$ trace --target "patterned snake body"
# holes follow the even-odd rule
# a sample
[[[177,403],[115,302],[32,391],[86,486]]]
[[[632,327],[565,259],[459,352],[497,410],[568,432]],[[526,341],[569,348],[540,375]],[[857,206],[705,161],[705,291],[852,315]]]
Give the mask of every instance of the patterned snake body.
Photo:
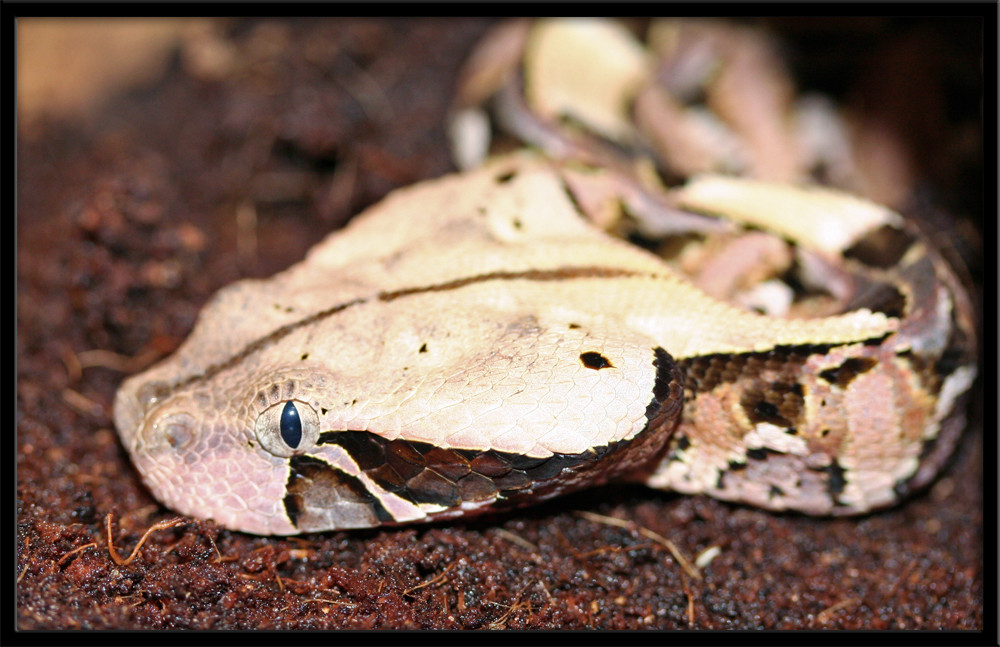
[[[836,313],[813,317],[765,315],[709,296],[659,257],[596,228],[587,188],[608,181],[626,204],[649,192],[608,164],[564,163],[520,152],[473,170],[398,190],[312,249],[305,260],[268,280],[243,280],[218,292],[177,354],[123,384],[115,401],[115,420],[124,445],[156,498],[182,513],[214,519],[228,528],[263,534],[283,534],[423,521],[525,504],[614,479],[810,514],[854,514],[890,504],[934,478],[965,425],[961,400],[975,376],[975,342],[968,300],[947,264],[895,214],[838,194],[709,178],[670,194],[671,203],[689,213],[737,215],[738,227],[771,228],[823,267],[838,296]],[[784,212],[804,201],[817,204],[823,236],[797,230],[797,223],[751,222],[761,214]]]

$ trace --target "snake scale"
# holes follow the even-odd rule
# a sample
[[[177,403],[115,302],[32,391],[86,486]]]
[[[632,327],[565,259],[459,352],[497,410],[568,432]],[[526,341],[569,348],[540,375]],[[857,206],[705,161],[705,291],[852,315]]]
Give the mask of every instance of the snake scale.
[[[531,95],[536,71],[546,65],[536,27],[516,27],[484,46],[489,64],[467,76],[455,123],[489,103],[496,121],[545,153],[522,151],[494,157],[463,172],[397,190],[314,247],[303,261],[267,280],[244,280],[224,288],[205,306],[192,333],[172,357],[124,382],[115,399],[115,421],[124,445],[154,496],[177,511],[255,534],[288,534],[441,519],[518,506],[614,480],[815,515],[857,514],[892,504],[930,481],[948,458],[964,426],[963,398],[976,376],[976,352],[970,301],[951,268],[914,226],[890,210],[833,190],[719,175],[696,176],[675,189],[649,180],[639,160],[650,148],[634,137],[622,146],[621,130],[637,131],[612,108],[576,106],[574,96],[552,108]],[[607,231],[626,220],[700,241],[693,273]],[[746,289],[713,293],[711,278],[755,275]],[[602,77],[613,85],[630,74],[592,72],[603,98],[636,90],[599,87]],[[790,254],[777,272],[761,259],[764,249]],[[620,53],[624,61],[645,60],[627,43]]]

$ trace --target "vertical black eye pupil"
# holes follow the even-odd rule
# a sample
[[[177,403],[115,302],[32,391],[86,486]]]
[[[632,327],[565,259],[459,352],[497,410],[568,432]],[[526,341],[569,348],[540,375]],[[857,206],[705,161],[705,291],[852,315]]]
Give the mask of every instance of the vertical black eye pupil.
[[[288,447],[294,449],[298,447],[302,439],[302,423],[297,409],[292,401],[288,401],[285,405],[282,411],[280,423],[280,432],[282,439]]]

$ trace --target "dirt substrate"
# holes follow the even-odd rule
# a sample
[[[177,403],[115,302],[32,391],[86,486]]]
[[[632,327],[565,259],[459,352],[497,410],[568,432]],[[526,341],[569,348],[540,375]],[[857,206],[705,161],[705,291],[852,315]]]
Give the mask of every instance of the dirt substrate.
[[[927,492],[894,509],[856,519],[815,519],[767,512],[637,487],[604,487],[492,518],[383,530],[269,538],[236,533],[196,520],[151,533],[132,562],[117,566],[110,553],[104,522],[110,513],[113,544],[125,558],[152,524],[176,517],[145,490],[114,432],[110,408],[119,381],[178,347],[211,293],[241,276],[268,276],[300,259],[311,245],[389,190],[450,170],[442,124],[460,62],[488,25],[487,21],[312,20],[226,23],[206,38],[211,55],[176,54],[162,80],[116,97],[88,122],[47,123],[20,142],[18,171],[17,508],[17,628],[155,629],[570,628],[640,629],[711,628],[981,629],[984,625],[982,395],[974,397],[971,425],[951,466]],[[975,25],[873,20],[858,25],[777,22],[800,80],[849,97],[851,72],[877,55],[874,36],[920,37],[935,43],[946,65],[976,68]],[[927,178],[937,198],[955,212],[981,218],[980,156],[957,153],[949,173]],[[949,74],[944,128],[972,128],[977,143],[977,80]],[[684,570],[674,552],[700,568]]]

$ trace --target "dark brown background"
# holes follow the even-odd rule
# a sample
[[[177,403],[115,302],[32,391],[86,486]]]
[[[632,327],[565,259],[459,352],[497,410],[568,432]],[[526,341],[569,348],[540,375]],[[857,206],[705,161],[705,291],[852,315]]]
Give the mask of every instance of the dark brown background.
[[[91,54],[98,69],[123,56],[109,36],[80,48],[59,40],[35,48],[52,59],[20,58],[42,77],[40,98],[21,104],[18,166],[17,423],[17,628],[715,628],[982,629],[984,620],[981,394],[974,398],[972,423],[951,466],[929,490],[895,509],[855,519],[816,519],[778,514],[637,487],[604,487],[494,518],[395,529],[270,538],[228,532],[207,521],[153,533],[133,563],[119,567],[110,559],[103,523],[112,513],[115,545],[126,555],[149,525],[173,517],[144,490],[114,432],[110,407],[119,381],[177,347],[213,291],[242,276],[268,276],[298,260],[322,236],[393,188],[450,171],[442,125],[460,63],[489,24],[484,20],[238,20],[178,26],[173,33],[131,41],[127,51],[156,42],[148,73],[107,80],[73,66]],[[960,251],[976,277],[980,276],[979,232],[982,218],[981,34],[975,19],[770,19],[801,89],[820,90],[882,120],[905,141],[914,167],[913,204],[946,206]],[[720,550],[696,581],[642,527],[669,538],[690,561],[711,546]],[[60,100],[51,89],[92,82],[105,84]],[[623,529],[582,517],[580,510],[634,523]],[[46,100],[44,76],[55,77]]]

